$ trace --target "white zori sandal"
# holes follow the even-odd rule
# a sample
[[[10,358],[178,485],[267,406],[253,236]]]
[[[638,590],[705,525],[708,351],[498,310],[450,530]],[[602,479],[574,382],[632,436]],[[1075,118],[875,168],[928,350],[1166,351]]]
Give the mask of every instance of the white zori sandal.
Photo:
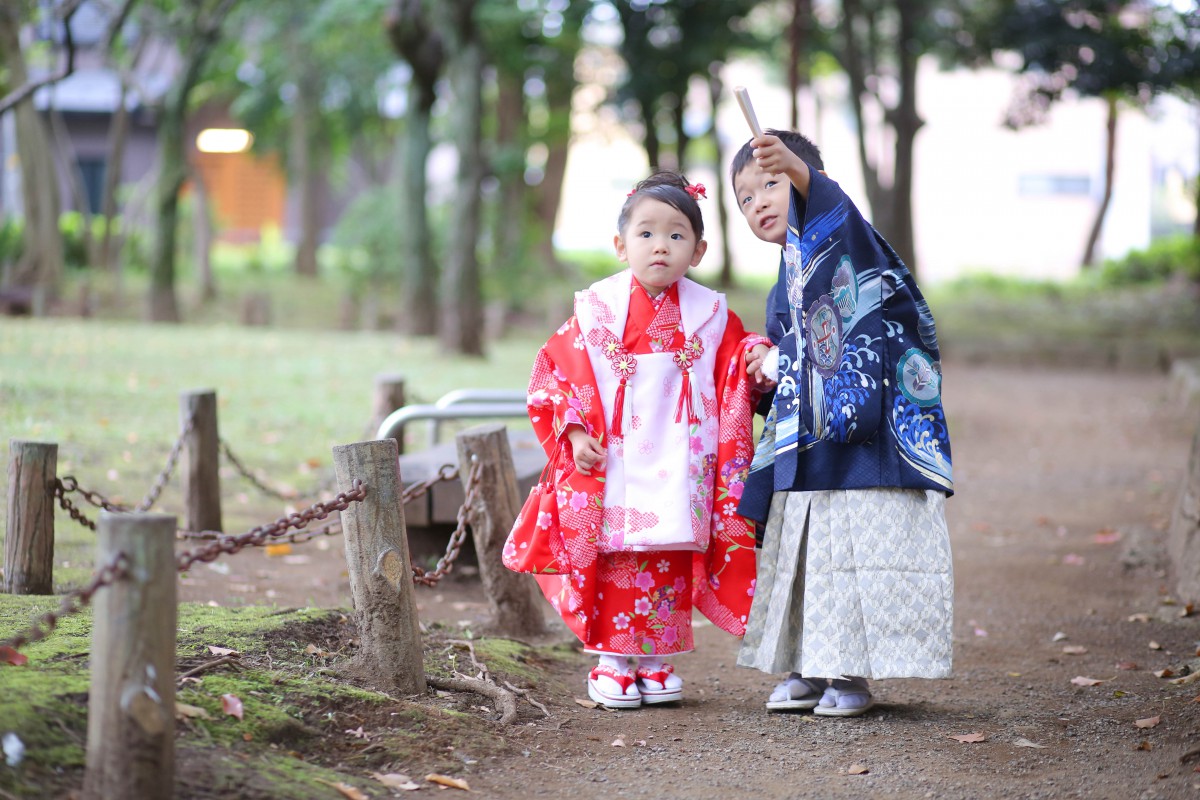
[[[608,665],[602,664],[590,670],[587,681],[588,696],[594,701],[609,708],[618,709],[639,707],[643,700],[638,688],[637,681],[632,671],[622,672]]]
[[[863,714],[874,706],[874,699],[869,690],[866,678],[854,678],[849,680],[835,679],[825,691],[814,711],[816,715],[836,717],[855,717]]]
[[[659,662],[639,665],[636,671],[637,685],[644,704],[654,704],[678,701],[682,699],[682,679],[675,675],[673,665]]]
[[[824,687],[824,681],[816,679],[806,679],[795,673],[791,673],[787,679],[775,687],[766,703],[767,711],[792,711],[813,709],[820,701]]]

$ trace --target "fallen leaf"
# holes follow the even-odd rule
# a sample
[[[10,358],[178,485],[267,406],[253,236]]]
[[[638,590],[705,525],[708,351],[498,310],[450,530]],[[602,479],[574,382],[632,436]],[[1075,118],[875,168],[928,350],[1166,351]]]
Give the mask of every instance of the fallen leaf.
[[[597,708],[599,704],[593,701],[585,699],[578,698],[574,698],[574,702],[578,705],[587,708],[592,709]]]
[[[1019,737],[1014,741],[1014,745],[1020,747],[1044,749],[1048,746],[1039,744],[1023,737]]]
[[[1170,678],[1174,676],[1174,672],[1169,668],[1165,668],[1157,671],[1152,671],[1154,675],[1159,678]]]
[[[1088,687],[1097,685],[1105,682],[1104,680],[1091,678],[1084,676],[1077,676],[1071,680],[1071,683],[1075,685]]]
[[[1062,562],[1065,565],[1077,566],[1085,564],[1086,560],[1083,556],[1073,553],[1069,553],[1063,556]]]
[[[1062,653],[1070,655],[1078,655],[1085,654],[1089,651],[1087,647],[1080,645],[1070,645],[1062,647]]]
[[[175,706],[175,715],[177,719],[193,718],[208,719],[212,718],[204,708],[183,703],[176,701]]]
[[[305,650],[306,654],[315,655],[322,658],[326,658],[330,657],[330,653],[319,648],[312,644],[308,644]]]
[[[1123,697],[1127,696],[1127,693],[1121,690],[1115,690],[1112,696],[1117,699],[1123,698]]]
[[[1052,642],[1057,642],[1068,639],[1068,635],[1060,631],[1056,632],[1052,638]]]
[[[634,741],[635,746],[639,746],[643,747],[647,745],[647,740],[643,740],[639,739]]]
[[[425,780],[448,787],[469,791],[470,787],[466,781],[439,774],[430,774],[425,776]]]
[[[1138,612],[1127,617],[1127,621],[1132,622],[1149,622],[1151,618],[1149,614],[1144,612]]]
[[[868,774],[869,770],[865,765],[858,763],[850,765],[847,769],[847,774],[852,775]]]
[[[1121,540],[1122,536],[1121,532],[1106,528],[1096,532],[1093,536],[1093,542],[1097,544],[1112,544]]]
[[[1124,662],[1119,662],[1115,665],[1115,669],[1123,671],[1133,671],[1139,668],[1136,662],[1128,661],[1122,661]]]
[[[611,746],[616,747],[625,747],[625,743],[622,737],[617,737],[611,744]]]
[[[1162,718],[1158,715],[1155,716],[1141,719],[1135,721],[1135,726],[1139,728],[1153,728],[1160,724]]]
[[[977,627],[973,630],[976,637],[988,637],[988,632],[984,629]]]
[[[1007,672],[1006,675],[1013,678],[1018,678],[1022,676],[1022,673],[1018,672]]]
[[[268,556],[284,556],[292,553],[292,544],[284,542],[284,543],[267,544],[265,548],[265,554]]]
[[[210,654],[220,656],[239,655],[238,651],[232,649],[209,645],[207,649],[209,650]]]
[[[1188,603],[1180,609],[1178,616],[1181,617],[1188,617],[1193,615],[1195,609],[1193,603]]]
[[[316,779],[316,782],[332,787],[349,800],[369,800],[368,796],[356,788],[344,783],[334,783],[320,779]]]
[[[976,743],[985,741],[987,737],[986,733],[982,732],[974,732],[969,734],[959,735],[948,735],[949,738],[965,743]]]
[[[357,729],[348,729],[343,732],[350,735],[354,738],[367,738],[368,734],[364,733],[363,726],[360,725]]]
[[[1151,744],[1147,741],[1143,740],[1143,741],[1136,745],[1135,745],[1133,749],[1141,751],[1148,751],[1152,749]]]
[[[235,717],[239,720],[243,720],[244,710],[242,701],[235,694],[224,694],[221,696],[222,708],[224,713]]]
[[[407,791],[419,790],[421,788],[419,784],[415,783],[408,775],[397,773],[389,773],[385,774],[375,773],[371,773],[373,778],[389,788]]]
[[[8,646],[0,646],[0,664],[7,664],[15,666],[21,666],[27,663],[28,657],[20,653],[13,648]]]
[[[1152,639],[1148,644],[1148,648],[1152,650],[1162,650],[1162,645]]]

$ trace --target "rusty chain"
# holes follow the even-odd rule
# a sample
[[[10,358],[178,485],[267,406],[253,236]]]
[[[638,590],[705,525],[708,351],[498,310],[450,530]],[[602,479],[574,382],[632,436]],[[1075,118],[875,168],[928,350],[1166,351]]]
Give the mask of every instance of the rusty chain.
[[[118,552],[111,561],[98,570],[88,584],[63,596],[58,609],[41,615],[27,630],[5,641],[0,642],[0,648],[9,647],[17,651],[25,645],[43,639],[53,631],[61,619],[78,612],[89,604],[94,594],[101,588],[110,585],[128,575],[129,560],[125,552]]]
[[[188,420],[170,451],[164,468],[156,478],[147,494],[135,510],[140,513],[148,511],[159,498],[166,484],[175,468],[184,445],[186,437],[194,430],[196,420],[194,413]]]
[[[336,482],[336,478],[332,476],[327,480],[308,493],[301,493],[297,491],[286,492],[267,485],[264,481],[251,472],[236,456],[227,442],[221,438],[219,445],[221,451],[239,474],[265,495],[284,501],[291,501],[319,496],[323,491],[331,491]]]
[[[477,499],[479,482],[483,466],[479,461],[473,461],[464,490],[464,501],[457,514],[457,527],[450,537],[445,555],[437,563],[434,570],[427,572],[419,566],[412,566],[414,583],[426,586],[434,586],[447,574],[452,571],[454,563],[457,559],[466,536],[471,511]],[[450,465],[446,465],[439,472],[440,476]],[[459,473],[455,467],[454,472]]]
[[[204,547],[182,553],[177,557],[177,571],[184,572],[198,561],[208,563],[214,561],[223,554],[234,554],[248,546],[262,546],[270,540],[283,537],[290,528],[303,529],[309,522],[327,517],[330,513],[347,509],[351,503],[363,500],[367,494],[367,488],[357,478],[349,491],[339,493],[332,501],[316,503],[302,511],[289,514],[265,525],[258,526],[236,536],[222,535]]]
[[[141,513],[149,511],[160,496],[176,466],[184,445],[185,439],[195,428],[195,415],[188,420],[169,453],[165,465],[153,482],[150,489],[139,505],[133,508],[114,502],[98,492],[81,487],[75,477],[70,475],[55,479],[52,490],[53,496],[72,519],[93,531],[97,530],[95,522],[87,518],[80,509],[67,498],[68,494],[79,493],[87,503],[106,511],[124,513],[134,512]]]

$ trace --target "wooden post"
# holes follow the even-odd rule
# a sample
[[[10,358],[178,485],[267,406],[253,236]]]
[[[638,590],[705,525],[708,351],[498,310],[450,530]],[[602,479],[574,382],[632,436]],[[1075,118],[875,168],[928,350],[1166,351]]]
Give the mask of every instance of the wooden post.
[[[1198,427],[1193,442],[1187,471],[1179,491],[1179,496],[1168,531],[1168,548],[1175,572],[1178,595],[1186,602],[1200,600],[1200,427]]]
[[[84,800],[121,797],[160,800],[174,797],[175,665],[177,586],[174,547],[177,518],[163,514],[100,513],[97,564],[108,564],[117,553],[125,552],[129,575],[96,592],[94,606]]]
[[[349,506],[341,515],[355,619],[359,636],[358,665],[369,675],[383,685],[407,694],[423,693],[426,689],[421,639],[403,509],[397,447],[395,440],[387,439],[333,447],[333,456],[339,491],[349,491],[355,478],[362,480],[367,489],[366,498]]]
[[[371,434],[372,437],[389,414],[406,405],[406,380],[404,374],[379,374],[375,378],[372,406]],[[397,440],[399,454],[404,454],[404,443],[402,437]]]
[[[503,545],[523,504],[506,429],[503,424],[491,423],[471,427],[456,436],[461,476],[466,493],[473,459],[483,464],[475,502],[470,509],[471,528],[477,554],[482,584],[490,606],[495,632],[520,638],[542,634],[546,631],[540,594],[530,576],[509,571],[503,566],[501,558]]]
[[[182,474],[185,508],[185,529],[192,531],[223,531],[219,474],[219,436],[217,420],[217,398],[214,390],[198,390],[181,395],[181,430],[185,430],[188,420],[194,418],[194,425],[190,433],[184,436],[185,443],[182,460]]]
[[[9,480],[3,590],[13,594],[53,594],[54,520],[53,483],[56,477],[57,461],[57,444],[10,440]]]

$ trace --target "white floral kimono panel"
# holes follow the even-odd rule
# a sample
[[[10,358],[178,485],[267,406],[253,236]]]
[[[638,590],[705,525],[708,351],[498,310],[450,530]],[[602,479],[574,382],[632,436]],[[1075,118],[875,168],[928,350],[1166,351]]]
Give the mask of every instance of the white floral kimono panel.
[[[718,431],[717,402],[714,377],[716,355],[728,317],[724,296],[685,278],[679,281],[679,302],[685,347],[675,351],[629,354],[621,344],[629,312],[631,277],[628,269],[576,294],[576,313],[599,390],[606,420],[613,419],[615,409],[619,409],[619,424],[611,425],[605,439],[607,455],[603,520],[597,548],[602,552],[677,550],[705,551],[709,544]],[[623,357],[619,370],[614,349]]]

